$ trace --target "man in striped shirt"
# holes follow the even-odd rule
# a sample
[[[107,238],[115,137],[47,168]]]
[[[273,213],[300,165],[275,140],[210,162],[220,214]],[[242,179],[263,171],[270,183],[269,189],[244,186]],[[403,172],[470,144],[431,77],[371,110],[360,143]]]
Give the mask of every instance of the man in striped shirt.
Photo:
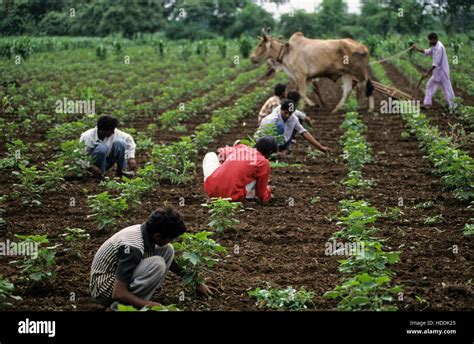
[[[121,230],[108,239],[98,250],[92,263],[90,285],[92,295],[96,301],[106,307],[110,306],[113,310],[118,302],[140,308],[146,306],[154,306],[159,304],[150,300],[155,291],[160,287],[169,270],[183,277],[183,272],[174,261],[174,250],[171,242],[187,230],[180,214],[169,207],[156,209],[143,224],[134,225]],[[196,288],[199,293],[206,296],[211,295],[217,290],[202,283]]]

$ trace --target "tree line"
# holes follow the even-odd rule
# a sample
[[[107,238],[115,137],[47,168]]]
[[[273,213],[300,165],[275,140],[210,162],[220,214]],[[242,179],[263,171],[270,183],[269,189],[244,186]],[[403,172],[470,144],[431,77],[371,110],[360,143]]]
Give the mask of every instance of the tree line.
[[[474,37],[474,6],[472,0],[361,0],[360,14],[348,13],[345,0],[325,0],[311,13],[300,10],[284,14],[278,20],[258,4],[259,0],[64,0],[3,0],[0,10],[0,35],[94,36],[120,35],[127,38],[132,38],[143,33],[160,33],[171,39],[199,39],[219,37],[239,37],[243,35],[258,35],[262,27],[271,27],[272,31],[287,38],[294,32],[299,31],[310,37],[352,37],[362,39],[375,33],[382,36],[387,36],[393,33],[408,34],[417,34],[422,31],[442,28],[447,33],[466,33]],[[280,4],[287,0],[274,0]]]

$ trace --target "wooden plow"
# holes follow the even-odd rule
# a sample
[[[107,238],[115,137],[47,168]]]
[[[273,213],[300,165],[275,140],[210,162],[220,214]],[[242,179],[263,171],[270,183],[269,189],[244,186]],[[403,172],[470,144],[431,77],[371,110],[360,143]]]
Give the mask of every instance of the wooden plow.
[[[416,96],[416,91],[415,89],[415,93],[413,96],[406,93],[392,86],[390,86],[384,85],[378,82],[371,80],[372,83],[374,87],[374,90],[378,92],[393,98],[403,100],[414,100]]]

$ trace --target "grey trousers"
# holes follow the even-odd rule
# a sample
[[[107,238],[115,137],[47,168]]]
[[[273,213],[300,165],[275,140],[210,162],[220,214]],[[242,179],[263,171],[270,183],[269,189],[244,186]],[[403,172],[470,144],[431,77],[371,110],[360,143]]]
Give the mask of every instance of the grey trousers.
[[[155,255],[144,259],[138,264],[133,273],[131,282],[128,288],[130,292],[139,297],[146,300],[150,300],[155,291],[159,288],[165,279],[167,273],[174,258],[174,250],[173,245],[169,244],[164,246],[155,248]],[[117,306],[119,302],[112,299],[99,296],[96,300],[105,307],[109,307],[113,310],[117,310]]]
[[[155,248],[155,255],[151,257],[142,260],[135,269],[132,277],[132,281],[129,286],[129,291],[139,297],[146,300],[150,300],[155,291],[160,287],[164,280],[174,257],[174,250],[173,245],[169,244],[162,247]]]

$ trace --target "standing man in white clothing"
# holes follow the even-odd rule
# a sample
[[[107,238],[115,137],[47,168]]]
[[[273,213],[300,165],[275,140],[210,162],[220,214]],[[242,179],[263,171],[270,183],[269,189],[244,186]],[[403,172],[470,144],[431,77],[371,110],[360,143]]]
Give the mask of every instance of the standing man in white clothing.
[[[455,96],[450,79],[450,70],[445,47],[438,39],[437,33],[431,32],[428,36],[429,43],[431,48],[425,50],[417,47],[414,43],[412,46],[412,50],[424,53],[425,56],[432,56],[433,62],[429,70],[425,73],[425,77],[432,75],[428,82],[427,81],[425,96],[422,108],[427,109],[431,107],[432,103],[432,98],[439,87],[442,89],[444,97],[450,108],[454,105],[453,100]]]
[[[116,175],[120,177],[124,175],[127,176],[132,176],[134,172],[126,172],[127,167],[132,171],[136,170],[137,164],[135,158],[135,153],[136,145],[131,135],[117,129],[118,124],[118,120],[109,116],[101,116],[97,122],[97,126],[81,134],[80,141],[84,142],[86,153],[91,155],[94,163],[88,169],[97,176],[101,176],[116,163],[117,165]]]

